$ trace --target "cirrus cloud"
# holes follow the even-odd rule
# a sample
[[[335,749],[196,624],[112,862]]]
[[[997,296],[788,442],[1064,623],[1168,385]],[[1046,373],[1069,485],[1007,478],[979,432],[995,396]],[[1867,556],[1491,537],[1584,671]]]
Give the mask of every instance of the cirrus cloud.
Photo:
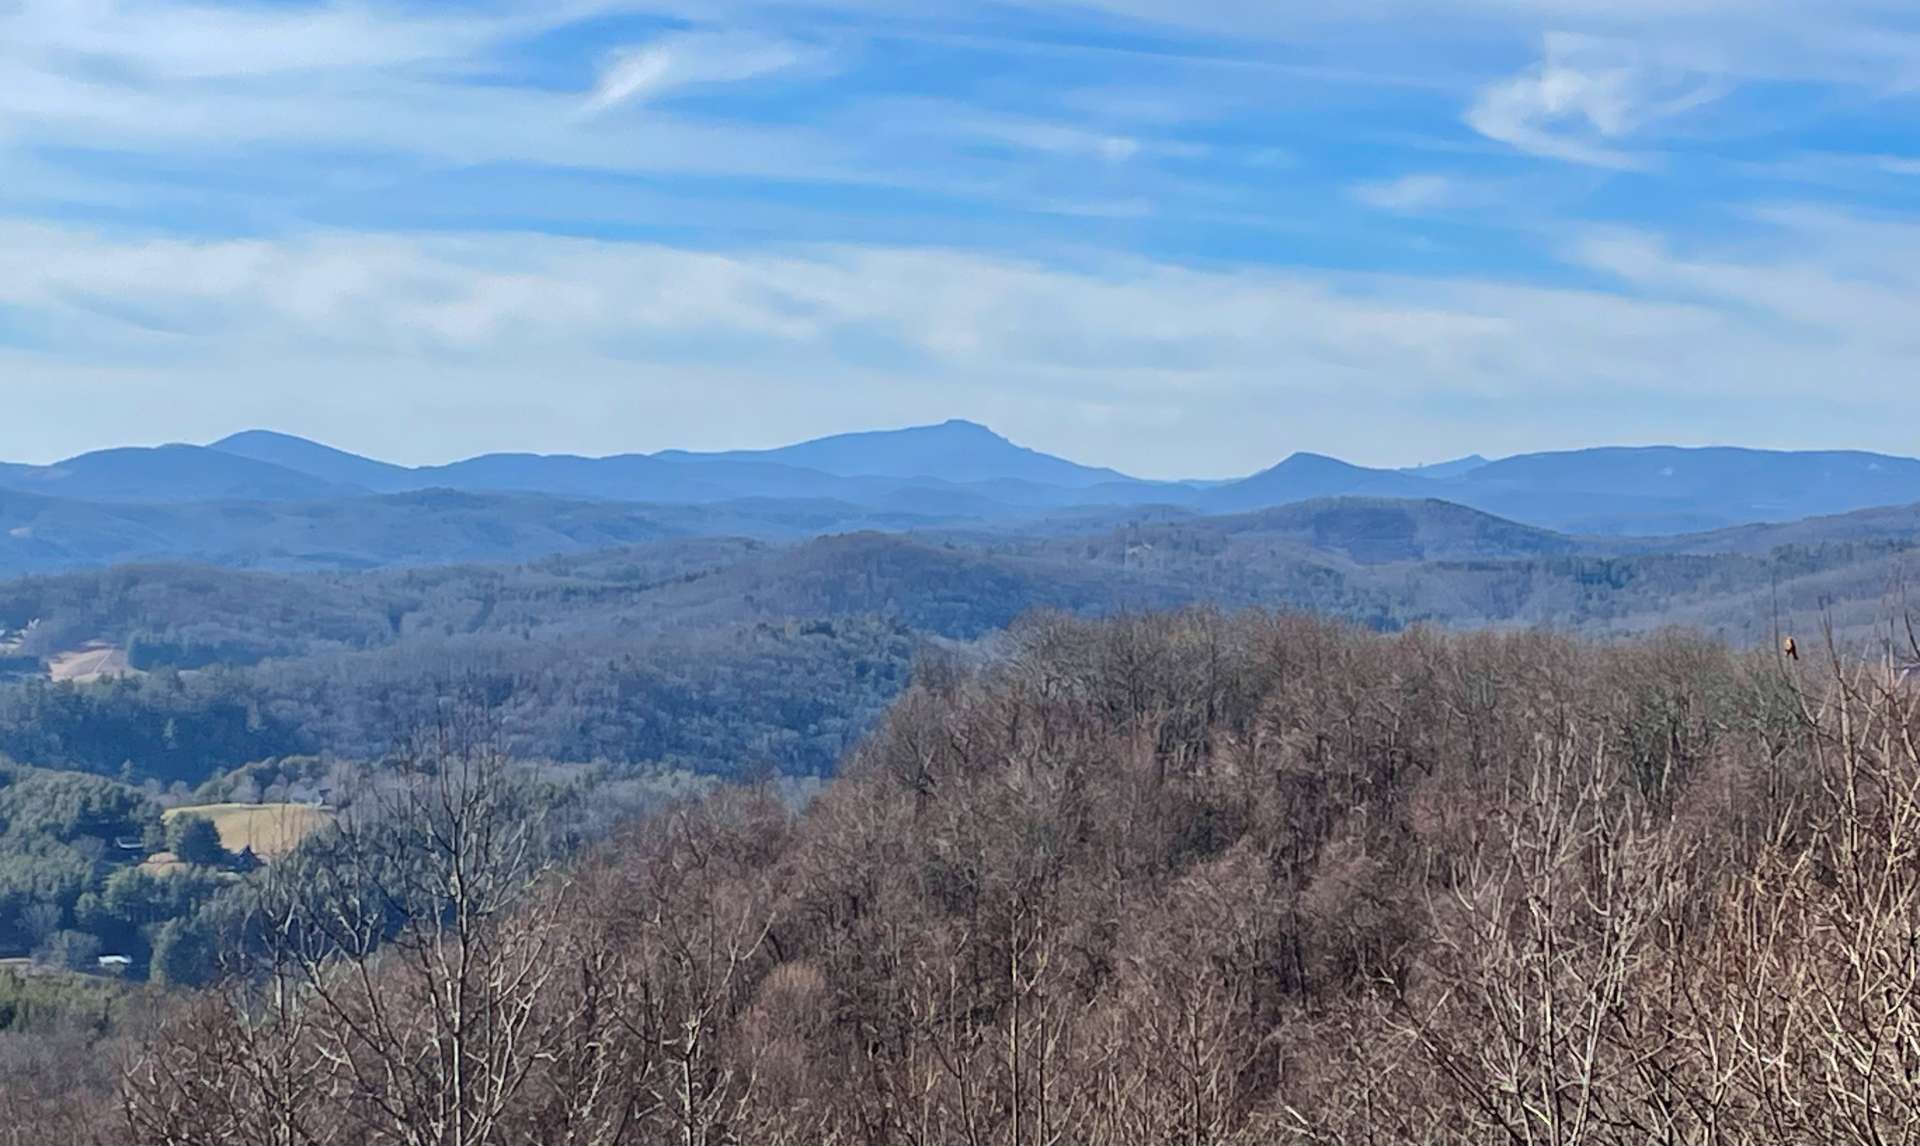
[[[1555,33],[1546,37],[1541,60],[1521,74],[1482,88],[1466,116],[1467,123],[1484,136],[1538,156],[1600,167],[1631,169],[1647,167],[1650,158],[1630,148],[1632,138],[1645,129],[1712,102],[1728,90],[1723,82],[1650,55],[1633,44]]]
[[[675,89],[747,81],[787,70],[810,58],[810,52],[793,43],[755,35],[724,33],[686,33],[617,51],[601,74],[584,107],[590,113],[599,113],[620,105],[651,100]]]

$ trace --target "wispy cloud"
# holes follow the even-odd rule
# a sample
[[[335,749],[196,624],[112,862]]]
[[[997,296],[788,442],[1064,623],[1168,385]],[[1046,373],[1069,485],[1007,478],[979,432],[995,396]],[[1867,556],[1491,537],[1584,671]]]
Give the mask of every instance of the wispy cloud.
[[[544,30],[596,9],[572,0],[561,0],[543,11],[532,5],[455,12],[427,9],[418,13],[360,4],[131,3],[126,0],[19,0],[0,9],[0,57],[56,62],[64,69],[112,68],[135,80],[210,80],[350,72],[461,61],[486,45]]]
[[[750,78],[814,59],[807,51],[779,39],[741,33],[690,33],[666,37],[617,55],[597,78],[584,60],[573,83],[527,82],[509,56],[544,33],[624,7],[622,0],[511,0],[458,11],[429,7],[324,3],[183,5],[112,0],[23,0],[12,7],[0,2],[0,160],[13,175],[38,173],[56,186],[63,181],[44,156],[70,151],[203,165],[207,182],[219,184],[228,169],[209,161],[273,149],[283,156],[353,154],[440,165],[515,163],[599,170],[847,180],[857,172],[846,147],[805,128],[770,129],[752,120],[655,115],[641,119],[580,115],[582,102],[601,112],[675,88]],[[18,178],[0,196],[32,194],[34,183]]]
[[[1051,447],[1161,473],[1250,469],[1297,445],[1397,460],[1447,447],[1488,451],[1658,435],[1661,414],[1684,400],[1696,433],[1758,441],[1799,432],[1887,446],[1920,407],[1907,392],[1920,236],[1861,220],[1911,211],[1916,160],[1892,154],[1920,60],[1920,13],[1883,0],[1361,0],[1320,7],[1238,0],[1017,0],[991,5],[871,0],[0,0],[0,390],[0,457],[255,421],[392,436],[362,444],[411,457],[488,446],[613,449],[796,434],[967,412]],[[1881,411],[1847,427],[1825,411],[1836,373]],[[1845,221],[1752,212],[1750,204],[1786,194],[1818,200]],[[1364,427],[1337,416],[1336,396],[1385,411]]]
[[[1394,212],[1416,212],[1460,206],[1469,199],[1467,190],[1458,179],[1444,175],[1424,173],[1407,175],[1384,181],[1367,181],[1355,184],[1350,190],[1354,198],[1367,206]]]
[[[1606,168],[1631,169],[1646,167],[1651,159],[1629,146],[1634,136],[1644,129],[1711,102],[1726,92],[1725,85],[1650,57],[1637,45],[1554,33],[1546,38],[1542,59],[1520,75],[1483,87],[1466,115],[1467,123],[1482,135],[1539,156]]]
[[[1095,131],[1041,121],[976,118],[950,126],[974,135],[1028,150],[1057,155],[1093,158],[1112,163],[1122,163],[1139,155],[1142,149],[1141,140],[1128,135]]]
[[[1522,448],[1647,436],[1667,401],[1696,402],[1687,435],[1765,442],[1793,437],[1893,448],[1920,405],[1904,378],[1918,340],[1909,320],[1920,299],[1920,229],[1785,212],[1769,223],[1778,241],[1764,253],[1708,248],[1682,253],[1661,233],[1598,232],[1574,246],[1570,259],[1614,277],[1618,289],[1572,289],[1529,280],[1192,267],[1118,258],[1072,267],[929,247],[836,247],[726,252],[525,235],[318,235],[278,241],[180,241],[40,226],[0,230],[0,308],[35,338],[0,354],[7,378],[39,384],[40,399],[14,410],[0,447],[35,454],[97,440],[103,408],[142,412],[135,436],[194,437],[273,417],[257,379],[270,373],[288,386],[323,385],[330,408],[310,428],[349,428],[345,439],[414,457],[502,445],[611,451],[715,440],[714,408],[744,410],[723,432],[741,441],[970,412],[1050,447],[1165,474],[1251,470],[1293,447],[1314,446],[1383,461],[1444,448]],[[1834,376],[1882,415],[1865,427],[1831,409]],[[1084,419],[1094,409],[1143,425],[1123,446]],[[468,420],[456,437],[417,416],[457,407]],[[1382,413],[1362,428],[1336,413],[1357,401]],[[528,379],[540,380],[541,416],[525,418]],[[1499,426],[1460,414],[1489,404],[1504,411]],[[1154,418],[1167,418],[1177,433],[1145,433]]]
[[[607,64],[584,107],[593,114],[624,104],[652,100],[674,89],[745,81],[784,71],[810,58],[812,53],[793,43],[754,35],[726,33],[690,33],[668,37],[618,51]]]
[[[1891,0],[1349,0],[1341,5],[1249,4],[1241,0],[1077,0],[1070,6],[1095,9],[1120,20],[1233,43],[1352,44],[1354,28],[1392,29],[1369,41],[1376,70],[1385,60],[1403,72],[1424,63],[1428,74],[1458,74],[1450,50],[1489,44],[1509,45],[1555,33],[1568,33],[1639,44],[1667,56],[1711,59],[1718,71],[1743,79],[1812,81],[1892,91],[1913,81],[1920,56],[1920,13]]]

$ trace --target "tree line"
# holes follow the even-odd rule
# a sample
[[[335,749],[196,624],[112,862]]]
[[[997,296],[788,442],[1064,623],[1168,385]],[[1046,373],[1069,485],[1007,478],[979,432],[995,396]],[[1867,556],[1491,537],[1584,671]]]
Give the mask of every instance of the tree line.
[[[1051,615],[1018,625],[1005,656],[984,667],[934,657],[825,793],[800,812],[763,789],[734,786],[645,818],[577,861],[564,862],[516,791],[499,737],[423,736],[395,786],[342,829],[343,850],[301,878],[263,879],[224,944],[227,975],[125,1033],[80,1125],[59,1133],[156,1144],[885,1143],[1878,1143],[1904,1140],[1920,1122],[1920,698],[1878,657],[1748,654],[1683,634],[1601,646],[1549,634],[1377,634],[1303,617],[1185,612],[1090,622]]]

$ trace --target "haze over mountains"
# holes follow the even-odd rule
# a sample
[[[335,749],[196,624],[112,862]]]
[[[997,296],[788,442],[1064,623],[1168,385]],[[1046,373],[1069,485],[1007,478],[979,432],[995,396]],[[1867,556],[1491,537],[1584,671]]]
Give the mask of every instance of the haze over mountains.
[[[1487,459],[1477,456],[1403,470],[1370,468],[1303,451],[1243,479],[1220,482],[1147,481],[1024,448],[975,423],[955,419],[938,425],[838,435],[775,449],[703,453],[675,450],[599,458],[500,452],[435,466],[408,468],[285,434],[255,429],[203,445],[105,449],[46,466],[0,465],[0,573],[44,571],[130,560],[186,559],[247,568],[352,568],[468,560],[515,560],[678,536],[735,536],[781,541],[856,530],[979,530],[1033,534],[1080,532],[1122,522],[1250,513],[1333,498],[1400,499],[1468,507],[1533,529],[1589,538],[1663,538],[1920,502],[1920,460],[1861,452],[1805,452],[1673,447],[1604,448]]]
[[[1378,629],[1542,626],[1609,639],[1683,625],[1745,646],[1774,644],[1783,631],[1856,645],[1883,638],[1920,549],[1920,480],[1904,458],[1714,450],[1613,450],[1455,462],[1418,472],[1381,471],[1304,453],[1236,483],[1149,483],[1023,450],[977,426],[955,423],[890,434],[853,435],[776,452],[586,458],[496,455],[428,468],[396,466],[281,435],[252,432],[211,445],[104,451],[57,465],[0,470],[0,704],[0,754],[83,771],[189,785],[263,759],[302,755],[373,758],[397,714],[432,712],[453,673],[499,703],[516,751],[530,758],[732,775],[765,765],[784,775],[826,775],[906,685],[920,656],[991,657],[1006,628],[1035,613],[1109,616],[1191,606],[1309,611]],[[1611,535],[1552,527],[1599,516],[1625,523],[1715,523],[1708,532]],[[1774,522],[1763,517],[1890,496],[1905,502]],[[85,658],[105,655],[121,678],[95,689]],[[1533,508],[1541,522],[1514,521],[1470,501]]]

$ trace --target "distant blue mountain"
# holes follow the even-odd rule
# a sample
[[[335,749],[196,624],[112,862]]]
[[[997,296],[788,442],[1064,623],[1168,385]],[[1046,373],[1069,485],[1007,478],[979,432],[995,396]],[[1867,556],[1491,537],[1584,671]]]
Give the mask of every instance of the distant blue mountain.
[[[1688,507],[1723,518],[1726,523],[1785,520],[1920,500],[1920,460],[1856,451],[1773,451],[1722,447],[1694,448],[1657,446],[1633,448],[1603,448],[1521,455],[1492,462],[1463,474],[1457,479],[1463,488],[1479,491],[1523,491],[1535,497],[1565,494],[1601,494]]]
[[[234,568],[289,570],[354,570],[389,566],[532,560],[557,554],[589,552],[661,539],[706,536],[782,541],[861,530],[901,531],[943,524],[939,520],[817,499],[750,500],[679,506],[437,489],[303,501],[202,500],[170,503],[78,500],[0,489],[0,577],[102,565],[182,560]]]
[[[969,503],[974,511],[992,517],[1019,506],[1022,491],[1004,490],[1005,499],[935,478],[846,477],[789,465],[753,460],[689,461],[635,454],[596,458],[567,455],[491,454],[455,463],[412,471],[415,487],[438,486],[471,490],[537,492],[558,496],[663,503],[703,503],[751,498],[830,499],[865,505],[949,512],[957,501]],[[1039,498],[1041,504],[1058,504],[1065,496],[1054,487],[1042,487],[1039,494],[1027,490],[1023,496]]]
[[[1488,459],[1477,453],[1441,462],[1402,468],[1398,472],[1420,477],[1435,479],[1445,479],[1459,476],[1488,464]]]
[[[1195,492],[1188,503],[1212,512],[1241,512],[1317,499],[1354,496],[1385,498],[1420,498],[1441,496],[1432,481],[1400,472],[1361,467],[1325,455],[1297,452],[1277,465],[1245,479]]]
[[[677,462],[768,462],[849,477],[935,478],[956,484],[1009,479],[1051,486],[1078,487],[1135,480],[1114,470],[1085,466],[1014,444],[985,426],[957,419],[934,425],[836,435],[773,449],[714,452],[666,451],[653,456]]]
[[[975,423],[954,420],[939,425],[833,436],[773,450],[581,456],[499,452],[435,467],[404,467],[269,430],[245,431],[209,445],[102,450],[47,466],[0,464],[0,488],[86,503],[309,502],[437,489],[662,506],[708,506],[752,500],[761,531],[784,504],[792,508],[795,532],[813,522],[854,518],[1025,527],[1032,522],[1078,510],[1166,507],[1206,514],[1246,513],[1326,498],[1438,499],[1539,528],[1589,535],[1666,536],[1920,502],[1920,460],[1854,451],[1797,452],[1679,447],[1604,448],[1519,455],[1491,461],[1475,455],[1408,470],[1371,468],[1304,451],[1244,479],[1212,483],[1143,481],[1026,449]]]
[[[683,451],[591,457],[521,453],[488,454],[444,465],[413,468],[391,465],[286,434],[254,429],[219,440],[209,448],[378,493],[437,487],[660,503],[699,503],[747,498],[826,498],[916,513],[998,516],[1014,511],[1071,506],[1082,502],[1123,503],[1146,500],[1141,490],[1159,488],[1109,470],[1087,467],[1020,447],[974,423],[954,421],[943,425],[837,436],[776,450],[694,453]],[[1078,491],[1097,489],[1099,494],[1084,498]]]
[[[211,443],[209,449],[278,466],[345,486],[358,486],[371,491],[386,492],[415,488],[415,471],[405,467],[365,457],[299,437],[267,430],[247,430]]]
[[[1791,452],[1727,448],[1611,447],[1520,455],[1494,461],[1467,458],[1409,471],[1370,469],[1316,454],[1297,453],[1277,466],[1237,482],[1206,490],[1183,502],[1210,512],[1237,512],[1325,497],[1438,498],[1532,525],[1569,532],[1609,535],[1667,535],[1717,529],[1752,522],[1775,522],[1920,501],[1920,460],[1862,452]]]
[[[1599,448],[1529,454],[1500,459],[1433,483],[1433,495],[1516,520],[1565,531],[1601,535],[1674,535],[1920,501],[1920,460],[1864,452],[1792,451],[1655,446]]]
[[[265,462],[199,446],[169,445],[157,447],[124,447],[88,453],[46,466],[11,466],[0,472],[0,487],[67,499],[109,502],[161,502],[239,498],[262,500],[315,499],[362,491],[328,479]]]

